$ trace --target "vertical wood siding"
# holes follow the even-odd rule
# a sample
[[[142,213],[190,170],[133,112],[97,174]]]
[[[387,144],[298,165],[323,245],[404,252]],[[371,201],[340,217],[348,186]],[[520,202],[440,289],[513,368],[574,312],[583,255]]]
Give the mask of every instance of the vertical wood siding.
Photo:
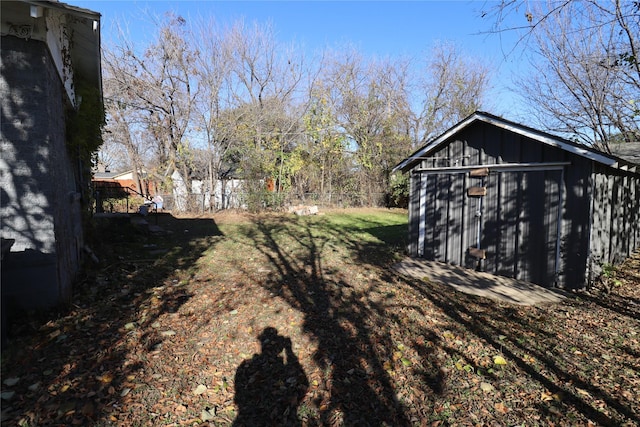
[[[618,262],[640,246],[640,179],[637,174],[619,172],[569,152],[485,123],[477,123],[465,128],[420,163],[419,168],[450,168],[459,166],[525,163],[571,162],[562,170],[546,170],[494,171],[485,179],[469,177],[468,171],[413,172],[411,177],[410,230],[409,251],[411,255],[483,270],[491,273],[525,280],[545,286],[558,286],[564,288],[581,288],[587,284],[590,260],[595,264]],[[477,226],[481,228],[480,247],[486,250],[486,259],[479,261],[469,255],[468,248],[477,246]],[[467,197],[467,189],[473,186],[486,186],[486,197]],[[481,206],[483,215],[479,219],[476,214]]]
[[[619,263],[640,246],[640,176],[620,171],[613,171],[596,164],[592,182],[593,214],[590,242],[590,279],[595,278],[601,271],[603,265]]]

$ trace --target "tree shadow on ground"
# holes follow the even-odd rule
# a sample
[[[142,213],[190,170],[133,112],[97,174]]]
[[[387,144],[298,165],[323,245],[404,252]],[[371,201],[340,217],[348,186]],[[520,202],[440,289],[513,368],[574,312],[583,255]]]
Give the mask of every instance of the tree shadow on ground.
[[[604,309],[616,312],[635,320],[640,320],[640,299],[631,297],[627,295],[618,295],[610,293],[603,293],[599,294],[595,293],[582,293],[578,295],[583,300],[588,301],[601,307]]]
[[[135,226],[125,218],[120,221],[95,220],[88,241],[100,263],[84,267],[75,288],[70,307],[47,312],[23,312],[10,320],[9,346],[2,351],[2,378],[17,378],[15,384],[2,390],[11,394],[11,398],[3,402],[2,421],[28,425],[94,425],[116,421],[111,415],[133,386],[132,380],[144,366],[144,359],[134,355],[136,347],[143,346],[147,355],[160,347],[168,335],[152,327],[162,314],[175,313],[191,296],[182,285],[202,253],[213,245],[221,233],[213,219],[180,219],[165,212],[147,217],[148,222],[159,227]]]
[[[487,423],[518,424],[534,415],[543,423],[570,419],[574,416],[604,425],[640,421],[630,402],[593,381],[602,365],[589,362],[601,357],[600,348],[588,344],[589,337],[573,334],[567,336],[577,341],[569,343],[558,337],[557,322],[566,322],[566,328],[587,328],[597,341],[608,342],[607,331],[596,324],[598,320],[580,318],[580,303],[570,300],[551,309],[514,306],[456,292],[441,284],[400,277],[388,268],[397,260],[404,233],[401,226],[386,227],[373,221],[357,230],[330,222],[272,218],[256,220],[250,236],[275,271],[262,285],[304,315],[303,331],[318,343],[312,359],[325,375],[315,394],[307,397],[319,416],[306,420],[307,425],[410,425],[422,422],[446,422],[446,409],[441,403],[456,400],[455,393],[472,390],[470,383],[484,381],[506,396],[515,393],[542,393],[525,403],[516,403],[503,414],[490,407],[495,413],[478,411]],[[410,390],[404,394],[405,384],[389,362],[401,357],[405,345],[418,356],[406,364],[412,372]],[[491,349],[488,363],[474,359],[464,350],[466,340]],[[329,269],[327,260],[336,250],[335,245],[347,248],[345,270]],[[503,355],[513,372],[503,372],[493,366],[493,355]],[[396,285],[398,293],[390,289],[389,284]],[[510,379],[527,382],[509,384]],[[348,268],[357,265],[352,275]],[[611,310],[616,307],[599,306]]]
[[[492,301],[454,291],[445,284],[448,279],[442,276],[440,284],[422,280],[403,278],[398,279],[413,288],[425,299],[441,309],[451,321],[452,335],[464,337],[470,333],[493,348],[496,354],[501,354],[552,396],[537,402],[538,415],[550,422],[558,419],[559,414],[576,412],[599,425],[619,425],[624,422],[639,423],[640,419],[628,400],[606,391],[593,380],[605,374],[599,370],[603,367],[596,362],[604,349],[591,345],[580,346],[579,342],[568,344],[569,348],[575,350],[573,356],[567,356],[563,337],[558,337],[557,328],[549,325],[577,315],[587,304],[571,300],[555,306],[552,315],[558,314],[556,319],[546,319],[551,311],[534,307],[521,307]],[[590,325],[591,321],[577,319],[570,325],[567,321],[567,328],[575,328],[593,333],[597,342],[608,342],[608,332],[604,330],[598,331],[598,325]],[[614,317],[618,309],[616,302],[609,304],[598,301],[600,307],[611,310]],[[455,349],[442,347],[450,355],[455,356]],[[399,280],[390,273],[387,280]],[[451,281],[455,281],[455,273],[452,272]],[[486,372],[485,366],[485,378],[492,378]],[[473,371],[478,372],[478,366],[474,366]],[[603,403],[609,410],[603,410]],[[520,414],[524,420],[527,414]],[[630,315],[624,311],[621,315]],[[632,381],[627,386],[632,387]]]
[[[365,277],[353,278],[348,271],[327,271],[322,254],[332,253],[332,242],[350,239],[343,230],[323,227],[330,234],[318,235],[311,224],[301,221],[271,218],[256,220],[258,234],[250,235],[259,251],[266,257],[277,272],[262,284],[268,290],[284,299],[293,308],[304,314],[303,330],[317,343],[317,350],[313,355],[314,362],[324,374],[317,392],[310,400],[319,417],[307,420],[307,425],[411,425],[404,405],[397,397],[384,361],[392,360],[396,342],[386,333],[385,324],[393,321],[393,314],[384,315],[393,298],[389,295],[376,300],[370,295],[379,291],[375,282],[361,287],[352,285],[354,280],[367,281]],[[355,246],[374,257],[380,257],[388,250],[384,242],[377,243],[378,251],[360,246],[357,240],[351,240],[349,246]],[[282,238],[294,240],[299,250],[291,254]],[[433,382],[439,382],[434,376]]]

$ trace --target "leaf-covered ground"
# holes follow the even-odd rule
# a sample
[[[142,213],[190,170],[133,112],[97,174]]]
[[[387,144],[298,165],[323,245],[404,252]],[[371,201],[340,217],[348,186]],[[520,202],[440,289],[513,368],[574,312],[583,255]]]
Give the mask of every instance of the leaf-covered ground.
[[[334,426],[487,425],[640,425],[640,258],[637,254],[613,274],[611,292],[580,293],[558,305],[522,307],[458,293],[441,284],[400,277],[389,268],[402,256],[406,231],[406,211],[358,210],[311,216],[225,214],[198,218],[175,218],[167,213],[150,218],[167,232],[153,234],[130,225],[113,227],[97,224],[92,245],[101,262],[83,273],[71,306],[65,311],[21,314],[10,318],[10,340],[2,354],[2,424],[23,426],[272,425]]]

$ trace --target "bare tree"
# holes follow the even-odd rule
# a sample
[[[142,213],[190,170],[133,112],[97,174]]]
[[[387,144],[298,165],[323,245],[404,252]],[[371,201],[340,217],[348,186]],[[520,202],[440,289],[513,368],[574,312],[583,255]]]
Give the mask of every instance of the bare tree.
[[[146,169],[145,164],[146,147],[143,140],[139,136],[144,130],[144,117],[140,114],[141,110],[138,106],[134,104],[136,100],[131,98],[128,91],[123,90],[122,82],[128,80],[129,71],[113,52],[107,49],[103,51],[104,92],[106,123],[102,133],[105,143],[101,149],[104,156],[109,151],[118,153],[127,159],[120,162],[120,166],[127,166],[131,168],[134,179],[140,192],[146,197],[146,189],[142,182],[140,174]]]
[[[234,103],[231,110],[235,113],[238,132],[236,136],[244,144],[241,150],[248,161],[242,163],[246,177],[254,179],[275,178],[277,182],[276,190],[279,194],[289,183],[290,166],[286,163],[299,135],[303,110],[299,97],[303,90],[301,83],[304,58],[293,49],[277,43],[272,29],[269,25],[261,26],[256,24],[248,27],[242,22],[238,22],[230,31],[227,42],[228,56],[231,60],[231,77],[225,90],[233,97]]]
[[[530,59],[529,75],[519,80],[517,86],[530,106],[530,112],[547,128],[582,142],[607,151],[612,140],[632,141],[640,139],[640,70],[638,46],[640,39],[640,3],[617,0],[609,2],[593,0],[577,1],[571,0],[531,3],[516,0],[502,2],[494,11],[495,26],[493,31],[520,31],[519,43],[512,49],[524,48]],[[523,26],[508,24],[507,17],[519,13]]]
[[[225,188],[226,179],[233,176],[234,169],[229,162],[229,154],[237,141],[234,135],[236,129],[233,123],[229,123],[230,116],[228,112],[232,104],[232,96],[226,88],[230,81],[232,68],[229,53],[227,33],[212,20],[202,20],[196,24],[193,34],[192,42],[197,51],[195,66],[198,70],[197,75],[199,94],[194,105],[194,124],[198,133],[202,134],[206,142],[206,168],[207,186],[209,190],[213,190],[218,180],[222,181],[222,194],[225,194]]]
[[[178,16],[169,15],[169,21],[159,24],[157,40],[142,53],[137,52],[128,39],[123,37],[121,46],[115,48],[112,53],[112,62],[118,66],[121,72],[114,75],[118,89],[126,94],[132,105],[146,120],[146,129],[156,142],[157,169],[156,176],[165,183],[176,169],[188,183],[188,161],[181,155],[189,150],[188,143],[185,138],[191,122],[192,110],[197,91],[193,81],[194,72],[194,55],[187,42],[185,28],[185,20]]]
[[[98,169],[103,168],[105,172],[110,171],[122,170],[131,167],[129,157],[124,147],[119,142],[117,139],[108,139],[103,136],[103,142],[97,154]],[[103,129],[103,134],[106,134],[105,129]]]
[[[128,38],[122,36],[120,45],[104,52],[111,103],[109,112],[110,130],[127,149],[132,162],[144,164],[149,172],[165,182],[176,169],[187,183],[192,176],[207,178],[211,191],[218,179],[231,175],[253,181],[256,193],[264,192],[264,180],[273,180],[277,196],[283,201],[294,185],[300,191],[336,191],[370,195],[387,192],[390,172],[393,166],[411,151],[415,143],[444,129],[479,107],[487,84],[487,68],[464,57],[453,47],[441,45],[424,71],[430,78],[421,81],[419,97],[423,98],[422,109],[417,115],[413,110],[416,98],[411,85],[416,81],[410,61],[401,58],[368,60],[353,48],[324,54],[310,66],[293,47],[279,44],[270,25],[245,25],[243,21],[223,29],[208,21],[188,29],[182,17],[170,16],[167,21],[159,24],[156,40],[142,51],[137,51]],[[153,142],[154,158],[146,157],[145,142]],[[379,201],[369,197],[359,203],[374,203]]]
[[[489,68],[477,59],[465,56],[458,47],[450,43],[439,43],[433,48],[426,66],[425,78],[420,79],[420,91],[423,97],[422,110],[417,118],[421,145],[482,107],[489,84]]]
[[[410,134],[411,114],[408,89],[408,64],[401,61],[394,62],[389,59],[368,62],[355,50],[345,49],[333,56],[326,66],[324,84],[329,90],[331,107],[337,120],[336,124],[343,132],[352,149],[360,180],[358,190],[369,194],[386,192],[389,173],[394,163],[398,161],[408,152],[411,145]]]

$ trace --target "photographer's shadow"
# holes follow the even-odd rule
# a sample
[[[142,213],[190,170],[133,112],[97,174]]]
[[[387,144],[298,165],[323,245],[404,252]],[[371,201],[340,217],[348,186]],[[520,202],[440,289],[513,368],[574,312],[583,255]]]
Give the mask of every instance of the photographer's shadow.
[[[302,367],[297,357],[292,350],[290,338],[279,335],[277,330],[272,327],[266,327],[258,337],[260,341],[262,352],[253,356],[250,360],[243,361],[237,369],[235,377],[235,396],[234,400],[238,408],[238,415],[233,424],[236,427],[271,426],[301,426],[297,413],[297,409],[308,389],[308,380]]]

